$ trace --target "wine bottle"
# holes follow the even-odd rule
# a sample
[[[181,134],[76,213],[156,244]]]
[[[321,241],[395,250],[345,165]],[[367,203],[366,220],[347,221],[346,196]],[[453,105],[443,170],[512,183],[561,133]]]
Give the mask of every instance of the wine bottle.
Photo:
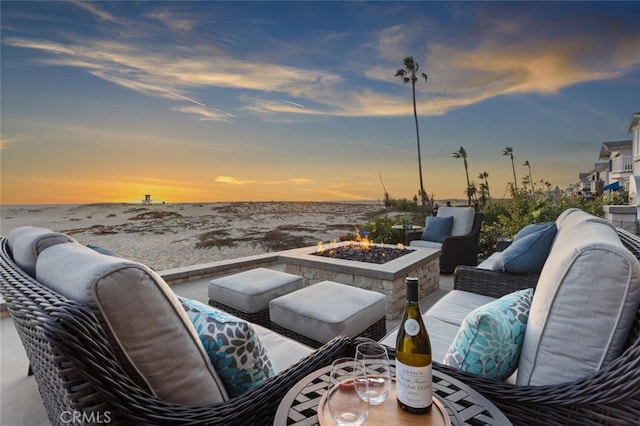
[[[418,279],[414,277],[407,277],[406,282],[406,301],[404,315],[398,332],[396,344],[396,392],[398,403],[403,410],[412,413],[426,413],[432,408],[432,356],[430,340],[420,312],[418,290]]]

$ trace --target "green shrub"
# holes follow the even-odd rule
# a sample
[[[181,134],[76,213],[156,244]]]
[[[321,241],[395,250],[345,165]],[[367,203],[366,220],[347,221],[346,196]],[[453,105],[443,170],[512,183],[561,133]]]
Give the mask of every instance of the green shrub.
[[[393,225],[398,225],[403,223],[403,218],[400,216],[393,217],[386,215],[374,217],[372,221],[366,223],[363,227],[363,231],[368,231],[370,234],[369,239],[375,243],[396,244],[402,240],[400,230],[391,229]]]
[[[526,225],[543,222],[553,222],[565,210],[571,208],[578,208],[598,217],[603,217],[603,205],[608,204],[626,204],[628,196],[622,195],[602,195],[590,200],[575,196],[565,196],[551,197],[540,191],[532,195],[524,191],[514,191],[511,199],[494,201],[482,208],[485,218],[481,231],[479,256],[484,259],[494,252],[496,242],[501,239],[512,239],[515,234]]]

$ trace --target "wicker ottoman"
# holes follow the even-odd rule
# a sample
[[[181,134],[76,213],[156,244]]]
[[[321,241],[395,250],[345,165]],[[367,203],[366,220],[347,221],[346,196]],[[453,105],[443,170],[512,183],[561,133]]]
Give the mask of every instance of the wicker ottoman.
[[[303,279],[299,276],[266,268],[258,268],[212,280],[208,286],[209,304],[217,308],[248,321],[270,328],[269,311],[269,302],[273,299],[299,289],[303,288]]]
[[[323,281],[272,300],[269,305],[269,312],[273,330],[279,333],[316,348],[322,345],[338,335],[345,335],[351,338],[360,336],[378,340],[386,334],[386,296],[380,293],[351,286],[328,281]]]

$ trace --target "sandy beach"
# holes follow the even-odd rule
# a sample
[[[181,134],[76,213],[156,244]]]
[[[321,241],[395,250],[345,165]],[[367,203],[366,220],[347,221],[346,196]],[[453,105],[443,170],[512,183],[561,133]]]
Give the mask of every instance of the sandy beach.
[[[364,225],[373,215],[383,213],[384,207],[376,202],[230,202],[224,203],[163,204],[103,204],[36,206],[0,206],[0,233],[5,236],[15,227],[25,225],[38,226],[69,234],[81,243],[103,247],[123,257],[141,262],[157,270],[162,270],[312,245],[339,240],[340,236],[354,231],[354,227]]]

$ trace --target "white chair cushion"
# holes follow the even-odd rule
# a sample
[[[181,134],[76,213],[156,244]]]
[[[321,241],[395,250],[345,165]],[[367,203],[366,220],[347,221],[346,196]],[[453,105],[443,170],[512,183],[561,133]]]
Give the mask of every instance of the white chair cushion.
[[[562,383],[584,377],[595,372],[620,355],[629,332],[640,301],[640,263],[621,243],[613,227],[586,213],[574,211],[564,216],[558,225],[559,230],[550,253],[541,273],[534,295],[518,369],[517,384],[522,385],[542,385]]]
[[[48,229],[44,228],[29,226],[23,226],[12,229],[8,236],[8,245],[14,260],[16,264],[32,277],[35,277],[35,268],[38,255],[44,250],[49,247],[58,244],[71,242],[76,243],[74,239],[65,234],[54,232]]]
[[[149,268],[139,263],[98,253],[80,244],[59,244],[41,252],[36,265],[36,277],[39,282],[66,297],[84,304],[92,310],[109,336],[120,360],[128,371],[134,371],[133,376],[144,381],[153,394],[164,400],[180,404],[209,404],[226,400],[227,394],[201,344],[195,329],[177,297],[161,277]]]
[[[463,236],[469,234],[473,227],[475,216],[475,209],[472,207],[452,207],[444,206],[438,208],[437,217],[443,217],[452,216],[454,219],[450,236]]]
[[[434,361],[441,362],[444,358],[458,330],[458,326],[446,323],[438,319],[425,314],[423,317],[423,321],[428,332],[432,351],[432,358]],[[396,328],[382,339],[381,343],[387,346],[394,348],[396,347],[398,328]]]
[[[425,314],[438,319],[443,322],[459,327],[470,312],[479,307],[497,300],[491,297],[470,292],[458,290],[452,290],[436,302]]]
[[[477,266],[478,269],[490,270],[495,271],[499,271],[502,266],[502,252],[494,252],[486,259]]]

